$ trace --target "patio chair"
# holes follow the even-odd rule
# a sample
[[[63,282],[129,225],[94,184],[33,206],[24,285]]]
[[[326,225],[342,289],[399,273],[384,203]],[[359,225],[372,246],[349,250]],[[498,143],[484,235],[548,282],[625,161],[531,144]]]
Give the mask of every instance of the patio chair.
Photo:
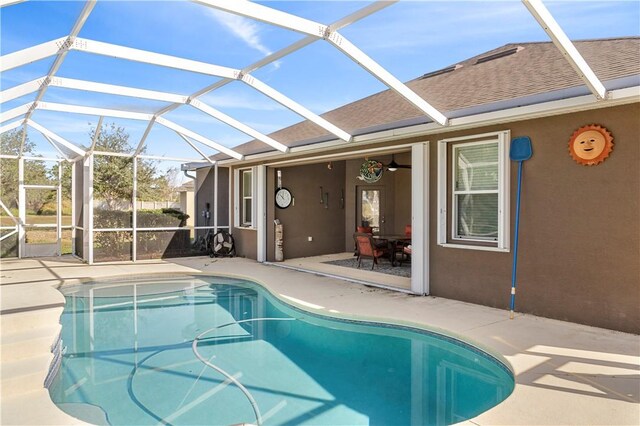
[[[369,226],[357,226],[357,233],[362,233],[370,235],[373,235],[373,228]],[[383,249],[388,246],[387,245],[387,241],[385,240],[375,241],[374,239],[374,245],[376,248]],[[354,250],[354,256],[358,256],[358,247],[356,243]]]
[[[357,231],[358,233],[362,233],[373,234],[373,228],[369,226],[357,226]]]
[[[410,256],[410,248],[408,253],[405,251],[406,247],[411,245],[412,227],[410,224],[405,226],[404,232],[405,236],[408,240],[402,241],[397,241],[392,247],[394,250],[393,254],[391,257],[394,261],[400,258],[399,266],[402,266],[402,262]]]
[[[401,267],[405,259],[410,260],[412,252],[412,247],[411,245],[407,245],[403,247],[402,251],[402,255],[400,261],[400,265]]]
[[[363,233],[354,233],[354,240],[357,248],[358,262],[357,266],[359,269],[363,258],[372,259],[372,265],[371,269],[373,270],[378,263],[377,259],[384,256],[388,253],[387,249],[376,247],[376,246],[371,234]]]

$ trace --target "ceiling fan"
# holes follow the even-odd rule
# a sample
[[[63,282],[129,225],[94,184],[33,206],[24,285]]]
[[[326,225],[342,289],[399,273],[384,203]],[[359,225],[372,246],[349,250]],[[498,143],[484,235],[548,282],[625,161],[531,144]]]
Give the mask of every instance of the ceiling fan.
[[[386,166],[387,170],[393,172],[400,168],[411,169],[411,165],[401,165],[395,162],[394,154],[392,154],[392,159],[390,163]]]

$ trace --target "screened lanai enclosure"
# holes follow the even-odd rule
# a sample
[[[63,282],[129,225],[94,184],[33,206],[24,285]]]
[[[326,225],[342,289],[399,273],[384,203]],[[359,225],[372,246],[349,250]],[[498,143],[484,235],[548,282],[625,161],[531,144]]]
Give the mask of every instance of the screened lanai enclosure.
[[[25,32],[24,44],[47,32],[36,32],[46,23],[53,27],[46,40],[24,45],[13,43],[0,59],[3,82],[0,119],[2,136],[0,213],[1,257],[33,257],[72,254],[88,262],[146,259],[204,254],[201,236],[230,228],[233,221],[231,167],[246,159],[242,149],[228,148],[250,139],[265,148],[257,152],[277,155],[301,153],[306,147],[277,140],[268,126],[253,126],[250,120],[240,120],[222,111],[221,102],[213,102],[214,95],[247,105],[267,99],[278,114],[286,114],[290,124],[303,118],[329,135],[320,142],[350,145],[367,139],[296,101],[288,83],[275,77],[285,57],[304,50],[317,60],[328,52],[340,54],[353,69],[378,81],[379,89],[391,89],[423,117],[425,123],[436,128],[450,127],[453,121],[385,69],[339,31],[396,3],[388,0],[345,7],[346,13],[328,25],[262,4],[244,1],[200,0],[180,4],[193,12],[223,14],[254,22],[291,34],[275,53],[246,38],[254,47],[251,55],[238,55],[240,66],[234,67],[215,63],[215,49],[199,48],[191,58],[173,53],[181,51],[160,26],[134,40],[116,33],[102,34],[91,27],[94,20],[114,20],[113,11],[121,2],[65,2],[66,14],[75,14],[71,25],[47,21],[46,11],[33,15],[29,2],[2,0],[4,31]],[[597,100],[606,98],[606,90],[545,7],[539,0],[522,0],[525,6],[561,51]],[[72,139],[50,129],[50,122],[76,136]],[[225,20],[226,24],[246,28],[246,21]],[[143,88],[125,84],[132,74]],[[203,24],[190,21],[190,31],[199,31]],[[16,27],[17,18],[33,24]],[[233,135],[219,143],[213,135],[224,136]],[[255,202],[264,202],[264,194],[257,193]],[[265,240],[263,223],[257,240]],[[39,76],[24,81],[24,75]],[[52,2],[49,7],[64,7]],[[322,59],[315,68],[322,69]]]
[[[193,213],[194,203],[186,203],[184,197],[200,198],[192,187],[181,197],[170,185],[166,172],[175,179],[180,172],[181,162],[173,160],[173,168],[159,170],[158,165],[167,166],[166,157],[161,163],[146,156],[131,157],[122,153],[95,152],[90,155],[73,160],[27,156],[1,159],[2,187],[2,257],[39,257],[72,254],[89,262],[148,259],[206,254],[197,237],[228,228],[228,218],[218,218],[209,207],[209,215],[198,222],[188,221]],[[213,203],[213,198],[204,203],[204,209]],[[9,135],[19,139],[22,132]],[[217,170],[213,168],[213,179]]]

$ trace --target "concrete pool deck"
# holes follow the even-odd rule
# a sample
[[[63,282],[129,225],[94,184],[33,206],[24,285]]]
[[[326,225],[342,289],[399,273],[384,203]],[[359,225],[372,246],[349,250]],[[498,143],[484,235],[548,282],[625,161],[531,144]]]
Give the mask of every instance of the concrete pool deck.
[[[243,276],[261,283],[276,296],[310,311],[332,315],[389,320],[393,322],[410,322],[430,328],[436,328],[479,344],[504,357],[510,364],[515,374],[516,386],[511,396],[501,404],[465,423],[479,425],[640,424],[640,336],[622,333],[521,314],[511,321],[506,311],[441,298],[419,297],[257,263],[246,259],[214,259],[200,257],[194,258],[86,265],[72,258],[3,260],[0,269],[0,424],[84,424],[59,410],[51,401],[43,383],[52,359],[51,346],[60,331],[59,319],[65,299],[56,288],[67,280],[153,273],[203,272]]]

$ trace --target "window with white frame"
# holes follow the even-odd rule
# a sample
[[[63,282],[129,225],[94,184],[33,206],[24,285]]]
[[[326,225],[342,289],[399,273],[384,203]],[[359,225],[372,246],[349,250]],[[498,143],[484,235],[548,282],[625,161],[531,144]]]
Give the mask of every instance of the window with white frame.
[[[253,174],[251,169],[246,170],[242,170],[240,174],[240,186],[241,190],[240,199],[241,203],[240,216],[240,226],[245,227],[252,227],[253,223],[253,180],[252,178]]]
[[[443,246],[490,250],[509,251],[509,172],[508,149],[509,131],[486,134],[441,140],[438,144],[438,243]]]

